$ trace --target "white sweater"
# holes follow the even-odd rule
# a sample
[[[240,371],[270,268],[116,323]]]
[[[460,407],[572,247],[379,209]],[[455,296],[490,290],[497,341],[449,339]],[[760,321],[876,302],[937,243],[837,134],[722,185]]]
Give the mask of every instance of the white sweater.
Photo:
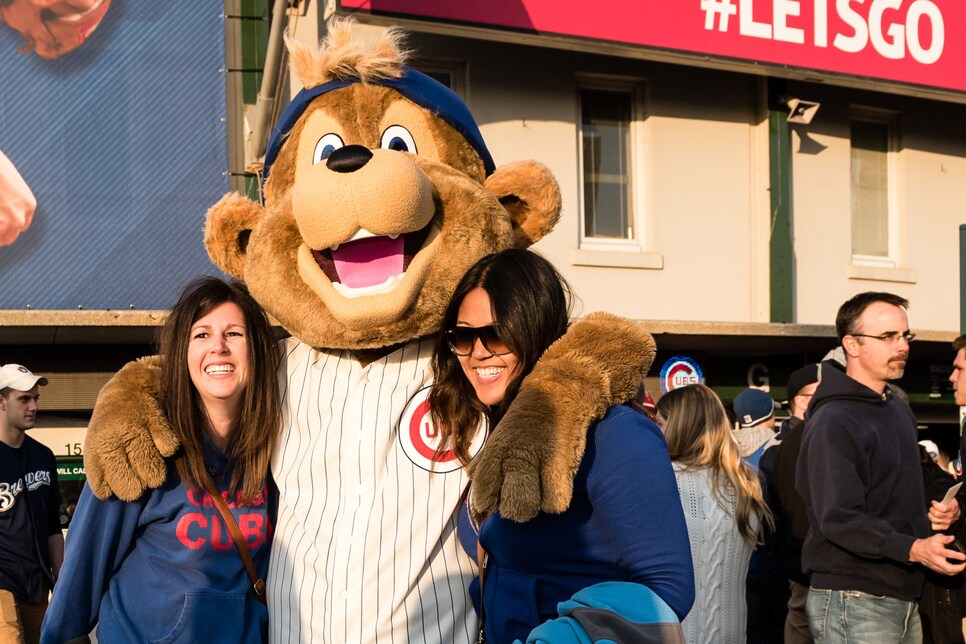
[[[727,499],[727,510],[721,507],[711,492],[710,470],[706,468],[686,470],[682,464],[674,463],[680,498],[686,519],[695,574],[696,595],[694,605],[682,624],[686,642],[690,644],[725,644],[745,642],[747,612],[745,594],[746,577],[753,548],[739,533],[734,518],[734,498]]]

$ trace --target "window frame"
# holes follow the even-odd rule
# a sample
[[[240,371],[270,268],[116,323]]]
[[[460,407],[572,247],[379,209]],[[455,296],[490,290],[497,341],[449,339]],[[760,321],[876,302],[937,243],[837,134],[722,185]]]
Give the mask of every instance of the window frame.
[[[577,73],[576,122],[579,215],[578,220],[578,246],[579,250],[642,253],[646,247],[645,210],[645,140],[644,125],[646,118],[646,80],[638,77],[585,73]],[[583,95],[585,91],[603,91],[629,95],[631,102],[629,130],[628,179],[630,184],[628,198],[628,219],[631,224],[632,236],[628,238],[591,237],[586,234],[586,215],[583,119]]]
[[[886,199],[886,219],[888,240],[887,245],[887,256],[867,255],[851,252],[852,266],[887,268],[898,268],[900,251],[900,228],[899,163],[900,138],[899,131],[899,112],[893,110],[857,105],[852,105],[849,113],[850,189],[850,246],[854,244],[855,229],[854,224],[854,213],[852,209],[852,196],[855,188],[851,176],[851,155],[853,148],[851,132],[854,121],[860,121],[885,125],[887,130],[886,165],[887,194]]]

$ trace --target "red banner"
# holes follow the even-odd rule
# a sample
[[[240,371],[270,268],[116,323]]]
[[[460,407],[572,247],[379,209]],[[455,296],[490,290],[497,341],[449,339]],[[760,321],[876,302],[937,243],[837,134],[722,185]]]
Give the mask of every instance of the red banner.
[[[340,0],[341,8],[454,22],[541,34],[570,36],[778,65],[907,83],[966,92],[966,0],[611,0],[604,2],[562,0]]]

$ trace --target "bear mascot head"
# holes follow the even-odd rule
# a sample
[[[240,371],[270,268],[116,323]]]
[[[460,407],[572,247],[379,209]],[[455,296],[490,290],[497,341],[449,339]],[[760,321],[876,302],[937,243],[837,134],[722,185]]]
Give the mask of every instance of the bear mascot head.
[[[482,256],[514,246],[526,247],[550,231],[560,214],[560,192],[547,168],[530,160],[496,168],[476,124],[463,102],[450,89],[406,65],[398,31],[391,29],[369,44],[360,43],[347,22],[335,22],[321,51],[289,39],[292,64],[304,87],[280,118],[270,141],[264,164],[264,207],[232,194],[209,210],[205,240],[211,258],[220,269],[245,281],[254,297],[294,336],[315,347],[380,351],[436,331],[447,302],[462,274]]]

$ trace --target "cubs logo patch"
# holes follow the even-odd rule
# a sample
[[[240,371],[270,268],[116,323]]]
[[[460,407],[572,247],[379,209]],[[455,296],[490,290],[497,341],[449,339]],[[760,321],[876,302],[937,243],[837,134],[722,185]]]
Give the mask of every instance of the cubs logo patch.
[[[398,435],[403,451],[414,464],[424,470],[437,473],[448,473],[461,469],[462,465],[453,449],[444,451],[433,461],[440,443],[441,434],[434,425],[430,412],[429,400],[430,386],[419,390],[408,403],[401,417]],[[469,447],[469,454],[472,458],[481,450],[486,438],[486,422],[482,421]]]

